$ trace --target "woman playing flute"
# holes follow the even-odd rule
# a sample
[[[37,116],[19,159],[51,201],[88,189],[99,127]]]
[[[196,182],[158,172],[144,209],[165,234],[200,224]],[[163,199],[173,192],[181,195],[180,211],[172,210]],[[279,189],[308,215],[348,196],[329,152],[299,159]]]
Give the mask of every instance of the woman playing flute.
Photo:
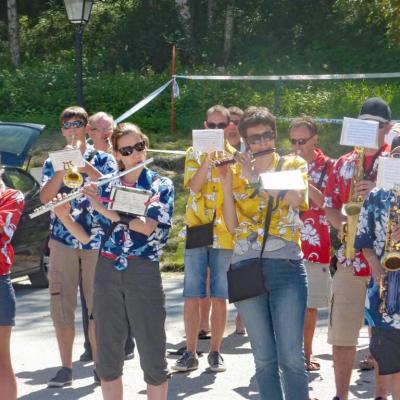
[[[164,294],[159,269],[159,260],[161,251],[167,240],[173,210],[174,190],[171,180],[160,176],[155,172],[146,168],[140,168],[101,188],[101,199],[94,187],[88,189],[87,193],[94,208],[103,216],[102,221],[105,233],[96,270],[94,289],[94,317],[98,350],[97,372],[100,378],[104,400],[123,400],[122,372],[124,360],[124,347],[129,325],[131,327],[139,352],[141,365],[147,385],[147,397],[151,400],[166,400],[168,387],[167,380],[168,373],[165,355],[166,339],[164,326],[165,320]],[[120,124],[114,131],[111,138],[115,157],[121,170],[128,169],[143,162],[146,158],[146,149],[149,145],[148,139],[135,124]],[[153,196],[144,216],[138,217],[122,215],[105,207],[101,201],[106,202],[114,185],[150,190]],[[79,224],[69,218],[68,207],[61,206],[56,209],[57,215],[76,238],[84,243],[89,237]]]
[[[235,242],[231,269],[237,269],[249,264],[249,260],[256,259],[260,256],[265,230],[266,209],[269,199],[273,202],[272,213],[268,237],[261,257],[261,264],[266,290],[264,294],[235,303],[247,327],[256,365],[256,375],[261,399],[290,400],[308,400],[308,381],[302,344],[304,319],[307,295],[307,280],[300,245],[300,226],[299,211],[307,209],[307,191],[290,190],[277,192],[273,191],[257,193],[250,187],[241,193],[233,193],[231,168],[219,167],[224,193],[224,203],[223,210],[227,227],[235,236]],[[275,147],[276,135],[276,119],[265,107],[251,107],[245,111],[239,124],[239,131],[252,153]],[[282,170],[300,169],[305,183],[307,182],[307,166],[304,160],[297,156],[284,158],[283,164],[278,153],[272,152],[253,159],[250,154],[244,153],[237,156],[243,174],[250,183],[258,181],[260,174],[267,171],[275,171],[280,164]]]

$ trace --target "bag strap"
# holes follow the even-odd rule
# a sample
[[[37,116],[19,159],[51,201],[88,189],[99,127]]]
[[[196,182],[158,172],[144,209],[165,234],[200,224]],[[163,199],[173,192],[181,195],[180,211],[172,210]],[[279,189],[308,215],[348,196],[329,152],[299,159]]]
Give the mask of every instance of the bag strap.
[[[321,190],[322,184],[328,169],[330,167],[331,163],[332,160],[329,158],[327,158],[323,169],[321,173],[320,178],[316,186],[319,190]]]
[[[99,256],[104,246],[104,245],[109,238],[113,232],[115,228],[118,224],[120,222],[112,222],[111,225],[110,225],[102,238],[99,249]]]
[[[273,204],[275,199],[271,198],[273,197],[269,195],[265,222],[264,229],[264,233],[262,246],[259,258],[261,259],[263,254],[267,238],[268,238],[269,234],[269,229],[271,221],[273,208]],[[275,171],[280,171],[282,168],[285,158],[284,157],[280,157],[277,167]],[[277,201],[277,205],[279,202],[279,198],[280,196],[278,195]]]

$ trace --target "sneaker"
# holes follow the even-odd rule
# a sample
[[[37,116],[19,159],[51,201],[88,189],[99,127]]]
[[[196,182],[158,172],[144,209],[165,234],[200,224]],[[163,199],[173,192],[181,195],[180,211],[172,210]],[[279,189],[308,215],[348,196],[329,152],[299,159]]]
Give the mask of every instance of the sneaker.
[[[131,353],[125,354],[125,356],[124,360],[130,360],[134,358],[134,354],[133,352]]]
[[[85,350],[81,355],[79,359],[82,362],[87,362],[92,361],[92,352],[89,350],[85,349]]]
[[[66,367],[61,367],[63,368],[59,369],[55,377],[48,382],[48,387],[51,388],[57,388],[65,386],[71,385],[72,381],[72,371],[71,369]]]
[[[189,371],[197,369],[199,364],[197,356],[193,352],[185,351],[172,367],[173,370],[182,372]]]
[[[94,381],[95,384],[101,384],[101,381],[97,373],[96,369],[93,369],[93,373]]]
[[[219,352],[210,352],[208,356],[208,361],[210,369],[213,372],[221,372],[226,371],[226,369],[223,358]]]

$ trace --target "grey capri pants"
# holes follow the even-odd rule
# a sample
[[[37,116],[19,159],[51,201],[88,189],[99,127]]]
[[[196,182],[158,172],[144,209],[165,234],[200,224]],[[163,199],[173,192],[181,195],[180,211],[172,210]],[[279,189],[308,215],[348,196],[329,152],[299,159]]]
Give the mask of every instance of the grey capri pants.
[[[166,359],[165,308],[165,299],[158,262],[154,262],[144,258],[138,257],[128,260],[128,268],[120,272],[114,268],[113,261],[100,255],[96,268],[94,288],[94,317],[97,346],[97,362],[96,369],[101,380],[110,381],[117,379],[122,375],[125,353],[124,348],[129,326],[130,325],[138,350],[145,383],[153,385],[160,385],[168,379],[168,371]]]

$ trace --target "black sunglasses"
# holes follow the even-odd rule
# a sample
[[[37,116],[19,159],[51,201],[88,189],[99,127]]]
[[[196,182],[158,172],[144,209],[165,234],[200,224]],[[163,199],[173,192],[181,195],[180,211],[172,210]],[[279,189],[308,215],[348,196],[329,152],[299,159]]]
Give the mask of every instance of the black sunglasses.
[[[140,152],[144,150],[145,148],[145,143],[146,142],[142,141],[135,144],[136,145],[122,147],[118,149],[118,150],[122,156],[127,156],[131,155],[134,151]]]
[[[313,136],[309,136],[311,137],[305,138],[295,139],[289,138],[289,142],[290,141],[292,145],[297,145],[295,144],[303,145],[307,143]]]
[[[67,130],[71,128],[80,128],[84,126],[84,122],[79,120],[75,120],[77,121],[64,122],[62,125],[62,128]]]
[[[257,134],[247,137],[247,143],[250,144],[260,144],[262,140],[266,141],[270,141],[275,139],[276,137],[276,135],[274,131],[270,130],[268,131],[266,131],[260,134]]]
[[[381,129],[387,124],[385,122],[379,121],[378,122],[379,129]]]
[[[210,129],[224,129],[229,125],[226,123],[218,123],[218,124],[211,122],[207,122],[207,127]]]
[[[400,158],[400,153],[395,153],[390,156],[393,158]]]

